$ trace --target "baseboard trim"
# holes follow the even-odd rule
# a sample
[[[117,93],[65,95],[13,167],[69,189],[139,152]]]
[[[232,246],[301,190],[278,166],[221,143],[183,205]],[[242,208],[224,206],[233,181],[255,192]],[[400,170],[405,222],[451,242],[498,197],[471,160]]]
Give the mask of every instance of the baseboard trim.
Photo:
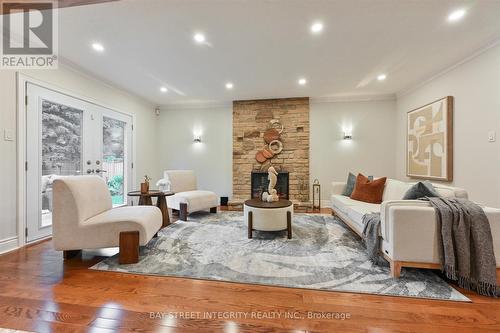
[[[17,236],[15,237],[8,238],[1,240],[0,241],[0,254],[2,254],[15,250],[19,248],[18,243],[18,238]]]
[[[321,208],[331,208],[331,201],[329,200],[321,200]]]

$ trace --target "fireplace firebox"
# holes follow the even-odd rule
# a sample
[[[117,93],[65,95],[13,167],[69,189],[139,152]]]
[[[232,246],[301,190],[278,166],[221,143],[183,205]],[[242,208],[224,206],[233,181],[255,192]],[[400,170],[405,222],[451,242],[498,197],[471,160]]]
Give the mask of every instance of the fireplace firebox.
[[[260,198],[263,192],[267,191],[269,182],[268,177],[268,172],[264,171],[252,171],[251,176],[251,198]],[[289,199],[289,172],[283,171],[279,171],[275,188],[280,199]]]

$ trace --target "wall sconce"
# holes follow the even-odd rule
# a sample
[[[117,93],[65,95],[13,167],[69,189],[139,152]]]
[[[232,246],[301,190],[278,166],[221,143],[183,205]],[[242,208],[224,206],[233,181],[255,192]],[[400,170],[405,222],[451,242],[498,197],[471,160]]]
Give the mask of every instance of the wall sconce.
[[[202,142],[201,137],[202,136],[198,134],[194,136],[193,142],[197,143],[201,143]]]
[[[352,131],[351,129],[347,129],[345,130],[344,131],[344,135],[343,139],[346,140],[351,140],[352,138]]]

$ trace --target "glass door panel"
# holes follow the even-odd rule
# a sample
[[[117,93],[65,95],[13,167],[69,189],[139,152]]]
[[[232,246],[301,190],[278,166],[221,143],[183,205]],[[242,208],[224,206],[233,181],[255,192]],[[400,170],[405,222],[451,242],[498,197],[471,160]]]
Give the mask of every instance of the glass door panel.
[[[30,83],[26,85],[27,98],[26,125],[26,241],[29,242],[52,235],[53,183],[59,176],[78,175],[82,174],[83,163],[88,155],[88,126],[90,122],[88,111],[88,104],[78,99]]]
[[[77,175],[81,175],[82,165],[82,141],[83,110],[78,109],[73,107],[42,99],[41,103],[42,109],[42,123],[41,140],[42,144],[41,155],[41,200],[41,228],[52,225],[52,183],[58,176]]]
[[[115,119],[109,117],[103,116],[103,145],[102,168],[103,175],[108,185],[112,198],[113,205],[122,205],[126,203],[125,192],[125,150],[126,122]]]

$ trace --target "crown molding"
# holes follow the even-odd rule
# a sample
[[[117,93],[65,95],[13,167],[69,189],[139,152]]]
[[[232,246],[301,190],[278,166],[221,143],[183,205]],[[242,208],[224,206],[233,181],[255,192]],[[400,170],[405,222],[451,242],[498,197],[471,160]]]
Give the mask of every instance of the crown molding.
[[[188,102],[172,103],[160,105],[158,106],[161,111],[176,110],[183,109],[195,109],[218,108],[232,108],[232,101],[199,101],[195,102]]]
[[[438,78],[443,76],[464,64],[472,60],[485,53],[489,50],[499,45],[500,45],[500,38],[498,38],[489,43],[485,46],[477,50],[465,58],[454,64],[438,72],[426,79],[414,85],[409,88],[399,91],[396,94],[397,99],[398,99],[424,86]]]
[[[342,102],[354,102],[377,101],[385,101],[396,100],[396,96],[393,94],[374,94],[372,95],[354,95],[334,96],[310,98],[310,104]],[[201,101],[199,102],[190,102],[174,103],[159,105],[161,111],[188,109],[218,108],[232,108],[233,101]],[[271,98],[274,99],[281,99],[279,98]]]
[[[310,99],[310,104],[326,103],[347,102],[355,102],[378,101],[387,101],[396,100],[396,94],[368,94],[366,95],[339,95],[311,98]]]

